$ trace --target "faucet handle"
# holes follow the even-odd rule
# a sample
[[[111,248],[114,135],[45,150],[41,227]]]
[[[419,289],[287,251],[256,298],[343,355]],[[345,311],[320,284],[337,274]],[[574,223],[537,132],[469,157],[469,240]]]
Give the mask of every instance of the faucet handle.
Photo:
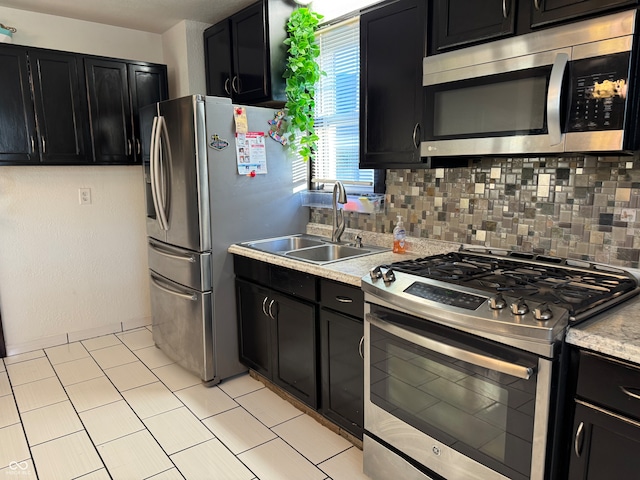
[[[359,234],[358,233],[355,237],[355,241],[354,241],[356,249],[357,248],[362,248],[362,236]]]

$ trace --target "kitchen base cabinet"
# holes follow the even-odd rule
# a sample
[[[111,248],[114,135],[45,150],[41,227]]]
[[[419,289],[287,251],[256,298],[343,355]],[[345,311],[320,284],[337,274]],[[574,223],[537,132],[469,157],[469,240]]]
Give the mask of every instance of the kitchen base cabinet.
[[[361,440],[363,435],[364,371],[362,346],[363,330],[363,320],[322,308],[320,315],[321,338],[322,404],[322,413],[341,427]]]
[[[318,404],[317,320],[318,308],[315,302],[316,280],[313,276],[237,256],[234,261],[236,276],[236,292],[238,317],[240,361],[315,410]],[[300,295],[312,295],[306,298]]]
[[[608,358],[601,355],[581,350],[578,355],[578,367],[574,417],[569,468],[569,479],[576,480],[615,478],[637,478],[640,471],[640,385],[640,366]]]

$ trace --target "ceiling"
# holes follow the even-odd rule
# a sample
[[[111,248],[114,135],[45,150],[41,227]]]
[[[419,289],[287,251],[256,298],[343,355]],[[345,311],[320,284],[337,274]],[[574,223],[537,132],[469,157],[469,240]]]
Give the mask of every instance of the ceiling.
[[[155,33],[163,33],[182,20],[193,20],[212,24],[229,16],[242,8],[255,2],[257,0],[0,0],[0,6],[66,17]]]

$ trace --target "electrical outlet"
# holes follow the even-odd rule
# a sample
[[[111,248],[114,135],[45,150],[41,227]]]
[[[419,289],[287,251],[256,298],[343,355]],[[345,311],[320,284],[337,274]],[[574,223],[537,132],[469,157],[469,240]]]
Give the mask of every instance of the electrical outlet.
[[[80,205],[86,205],[91,204],[91,189],[89,188],[80,188],[79,191],[79,201]]]

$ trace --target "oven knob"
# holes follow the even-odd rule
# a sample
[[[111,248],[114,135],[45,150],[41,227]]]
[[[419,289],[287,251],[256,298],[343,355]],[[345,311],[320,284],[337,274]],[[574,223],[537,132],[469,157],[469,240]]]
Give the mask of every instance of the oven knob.
[[[390,267],[387,271],[382,274],[382,277],[385,283],[390,283],[395,281],[396,280],[395,275],[392,269]]]
[[[380,266],[376,266],[370,270],[370,275],[371,279],[375,282],[377,280],[382,277],[382,274]]]
[[[533,310],[533,314],[535,319],[539,321],[545,321],[549,320],[554,316],[547,304],[542,304]]]
[[[489,301],[489,305],[492,310],[500,310],[504,309],[507,305],[507,303],[500,293],[499,295],[499,293],[495,296],[490,298]]]
[[[529,308],[522,298],[521,298],[514,302],[511,306],[511,310],[512,314],[517,315],[524,315],[529,312]]]

